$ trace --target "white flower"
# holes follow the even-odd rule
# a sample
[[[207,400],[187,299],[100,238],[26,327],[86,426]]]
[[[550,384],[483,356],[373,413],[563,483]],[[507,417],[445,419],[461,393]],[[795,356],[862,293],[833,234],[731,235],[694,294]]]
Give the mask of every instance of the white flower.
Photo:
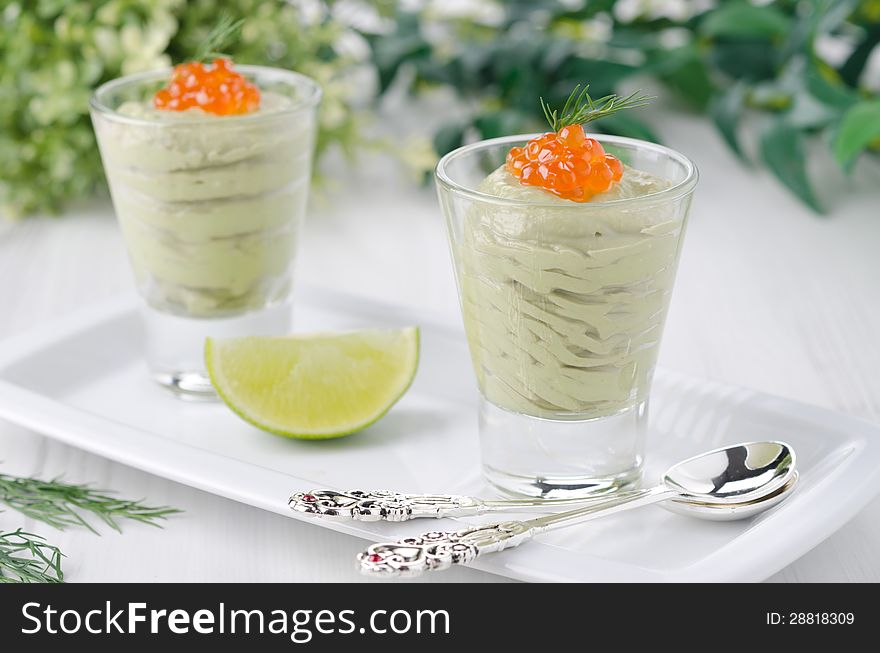
[[[432,17],[442,20],[446,19],[465,18],[479,24],[488,25],[499,25],[504,18],[505,12],[503,5],[491,0],[432,0],[428,4],[427,13]]]
[[[296,8],[302,21],[308,25],[315,25],[323,19],[326,13],[326,9],[323,3],[319,0],[294,0],[292,3]]]
[[[390,31],[395,24],[392,18],[383,18],[376,7],[372,4],[353,0],[337,0],[331,7],[333,17],[342,25],[354,28],[360,32],[374,34]]]
[[[140,27],[131,23],[125,24],[120,32],[120,44],[123,52],[124,60],[122,67],[122,73],[127,74],[166,67],[170,65],[170,58],[163,53],[176,27],[174,20],[169,17],[164,20],[155,21],[145,28]]]
[[[843,65],[854,49],[854,45],[850,39],[844,36],[840,36],[829,34],[819,34],[816,38],[814,45],[815,52],[819,58],[834,67],[839,67]]]
[[[684,21],[696,15],[703,13],[716,5],[715,0],[620,0],[614,4],[613,12],[618,21],[625,23],[629,23],[641,18],[649,20],[654,20],[663,18],[679,22]]]
[[[674,49],[688,44],[692,38],[691,32],[687,29],[683,27],[671,27],[660,31],[659,36],[660,44],[666,49]]]
[[[122,49],[117,35],[115,31],[107,27],[96,27],[93,31],[93,41],[99,53],[104,60],[114,61],[118,60],[122,55]]]
[[[600,43],[605,43],[610,39],[613,29],[613,22],[610,16],[606,13],[597,14],[593,19],[581,22],[581,38],[585,40]]]
[[[353,31],[345,31],[339,37],[334,45],[334,49],[338,55],[345,57],[351,60],[360,62],[368,59],[370,55],[370,48],[369,44],[363,36]]]

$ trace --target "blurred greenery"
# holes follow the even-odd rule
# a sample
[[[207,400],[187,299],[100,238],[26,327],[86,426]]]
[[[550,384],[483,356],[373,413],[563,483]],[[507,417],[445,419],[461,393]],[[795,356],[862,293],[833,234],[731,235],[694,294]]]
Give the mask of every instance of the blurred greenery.
[[[588,82],[593,95],[603,95],[640,82],[647,76],[666,86],[694,111],[705,112],[714,122],[725,142],[745,163],[752,159],[742,144],[742,131],[755,128],[759,145],[755,156],[798,198],[817,212],[823,212],[806,170],[808,142],[817,138],[828,146],[844,172],[850,172],[859,155],[880,151],[880,102],[877,91],[861,85],[864,69],[880,38],[880,0],[731,0],[721,1],[677,0],[513,0],[506,2],[471,2],[469,10],[454,12],[436,2],[381,3],[380,7],[393,22],[393,30],[369,38],[382,90],[404,82],[413,93],[440,86],[448,87],[473,111],[444,125],[435,134],[434,145],[440,155],[469,139],[546,129],[537,96],[559,106],[576,83]],[[659,140],[650,123],[650,110],[615,115],[596,124],[598,131]],[[824,52],[829,50],[845,55],[834,62]]]
[[[88,99],[96,85],[120,75],[169,66],[191,57],[218,19],[218,3],[209,0],[21,0],[0,3],[0,206],[0,214],[14,217],[36,212],[57,212],[68,201],[95,193],[104,187],[103,174],[88,115]],[[355,62],[335,47],[346,30],[323,11],[307,15],[300,9],[281,0],[225,0],[221,8],[234,19],[247,18],[239,40],[224,49],[239,63],[256,63],[298,70],[318,80],[324,89],[318,137],[318,154],[334,143],[351,150],[358,141],[359,116],[351,107],[346,75]]]
[[[379,95],[402,86],[414,94],[444,86],[459,98],[461,109],[434,133],[433,147],[440,155],[468,140],[543,129],[539,96],[558,107],[577,83],[589,83],[594,98],[638,86],[648,77],[663,85],[693,111],[709,116],[725,141],[744,163],[762,163],[792,192],[815,211],[823,211],[806,169],[807,156],[818,141],[848,174],[862,157],[880,152],[880,96],[864,72],[880,41],[880,0],[432,0],[227,0],[221,4],[210,0],[7,0],[0,11],[0,216],[60,210],[66,202],[103,189],[103,175],[88,116],[88,98],[96,85],[116,76],[165,66],[191,57],[224,10],[234,19],[246,18],[240,40],[225,49],[238,61],[296,69],[317,79],[324,88],[319,135],[319,154],[335,143],[350,152],[365,142],[361,113],[353,108],[352,93],[365,90],[350,80],[352,71],[363,64],[343,42],[366,39],[366,56],[375,72]],[[613,115],[596,123],[600,131],[659,141],[649,109]],[[341,20],[341,14],[373,13],[374,21]],[[421,165],[431,159],[430,152],[417,152]]]

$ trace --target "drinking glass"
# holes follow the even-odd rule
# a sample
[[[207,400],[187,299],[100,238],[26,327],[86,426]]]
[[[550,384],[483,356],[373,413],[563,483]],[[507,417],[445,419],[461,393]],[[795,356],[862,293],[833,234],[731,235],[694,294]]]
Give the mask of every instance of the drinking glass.
[[[537,135],[521,135],[483,141],[457,149],[443,157],[435,169],[440,203],[446,220],[464,324],[480,392],[479,429],[483,471],[488,481],[505,493],[552,498],[571,498],[619,489],[639,481],[643,459],[650,389],[697,173],[692,161],[667,147],[633,139],[601,135],[593,137],[626,165],[664,180],[668,187],[636,197],[581,203],[562,201],[548,194],[546,200],[504,199],[477,189],[484,177],[504,162],[507,152]]]
[[[261,89],[261,109],[248,115],[218,116],[197,111],[176,112],[150,110],[152,95],[171,78],[168,70],[143,73],[116,79],[99,87],[91,100],[91,115],[118,220],[142,302],[146,358],[153,378],[183,398],[211,398],[215,396],[203,364],[204,341],[207,336],[279,335],[289,331],[293,261],[310,182],[320,88],[313,80],[294,72],[257,66],[237,66],[237,70]]]

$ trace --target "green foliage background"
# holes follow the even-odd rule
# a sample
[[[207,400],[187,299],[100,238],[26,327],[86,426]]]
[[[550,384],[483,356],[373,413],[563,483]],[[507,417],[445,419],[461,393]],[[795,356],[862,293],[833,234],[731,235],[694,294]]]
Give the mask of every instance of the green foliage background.
[[[318,80],[324,89],[318,140],[319,153],[334,142],[351,149],[357,138],[359,118],[348,102],[344,77],[353,62],[333,48],[345,28],[325,16],[306,18],[298,8],[279,0],[127,0],[20,0],[0,5],[0,177],[0,214],[14,217],[36,212],[57,212],[69,200],[90,195],[104,187],[101,164],[88,115],[88,103],[92,90],[101,83],[124,74],[165,67],[189,58],[217,21],[220,8],[234,19],[247,18],[239,40],[225,49],[239,63],[256,63],[298,70]]]
[[[774,2],[655,0],[588,0],[578,3],[555,0],[511,0],[501,3],[486,3],[476,15],[452,16],[437,11],[436,2],[419,11],[402,11],[398,3],[384,3],[386,14],[394,19],[394,32],[370,39],[382,89],[389,88],[402,68],[410,68],[413,93],[439,85],[451,87],[473,110],[468,119],[447,123],[434,136],[435,147],[441,154],[474,137],[485,138],[546,128],[537,99],[539,95],[558,107],[576,84],[588,82],[594,97],[612,93],[631,78],[650,76],[668,87],[695,111],[709,114],[732,151],[745,160],[740,134],[744,115],[757,114],[760,126],[758,157],[788,189],[814,210],[822,211],[805,169],[805,140],[816,136],[827,142],[842,170],[849,172],[862,152],[876,153],[880,144],[880,97],[859,84],[868,58],[880,42],[880,0],[778,0]],[[650,124],[626,112],[599,121],[598,130],[659,141]],[[817,45],[822,39],[838,41],[850,50],[843,62],[833,66],[822,58]]]
[[[433,137],[439,155],[470,139],[542,129],[539,95],[558,106],[576,84],[588,82],[594,96],[606,95],[648,75],[668,87],[694,111],[709,115],[728,144],[744,162],[754,155],[796,196],[816,211],[822,211],[805,167],[806,141],[818,138],[826,144],[845,173],[865,154],[875,156],[880,148],[880,96],[862,84],[865,65],[880,41],[880,0],[505,0],[474,0],[471,12],[450,12],[444,2],[432,1],[362,0],[363,5],[383,18],[382,27],[364,32],[381,95],[396,82],[407,83],[413,93],[440,86],[450,87],[471,111],[466,119],[448,122]],[[88,116],[88,98],[96,85],[120,75],[168,65],[189,58],[223,11],[246,21],[239,41],[226,48],[236,61],[292,68],[316,78],[325,89],[320,115],[319,152],[336,143],[351,151],[364,141],[360,113],[352,108],[349,74],[359,63],[337,46],[341,37],[355,31],[332,17],[333,0],[315,0],[316,14],[281,0],[14,0],[0,7],[0,217],[58,210],[68,201],[98,192],[105,184]],[[638,116],[625,112],[600,121],[599,130],[661,141],[642,111]],[[741,144],[745,116],[758,117],[757,152],[748,154]],[[822,57],[819,44],[830,39],[845,45],[847,56],[835,64]]]

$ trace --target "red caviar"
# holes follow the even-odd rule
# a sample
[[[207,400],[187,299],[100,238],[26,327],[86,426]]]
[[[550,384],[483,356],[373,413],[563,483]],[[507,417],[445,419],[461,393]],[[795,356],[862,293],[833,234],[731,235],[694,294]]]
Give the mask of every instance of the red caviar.
[[[562,198],[585,203],[594,195],[607,191],[622,178],[623,166],[619,159],[605,152],[603,147],[597,140],[586,137],[583,128],[579,123],[563,127],[556,133],[550,132],[529,141],[525,147],[513,147],[507,155],[506,168],[524,184],[540,187]]]
[[[231,60],[219,58],[212,63],[190,62],[175,66],[170,83],[156,93],[154,99],[154,106],[160,110],[182,111],[195,108],[217,115],[240,115],[254,111],[259,107],[260,99],[259,89],[231,67]]]

